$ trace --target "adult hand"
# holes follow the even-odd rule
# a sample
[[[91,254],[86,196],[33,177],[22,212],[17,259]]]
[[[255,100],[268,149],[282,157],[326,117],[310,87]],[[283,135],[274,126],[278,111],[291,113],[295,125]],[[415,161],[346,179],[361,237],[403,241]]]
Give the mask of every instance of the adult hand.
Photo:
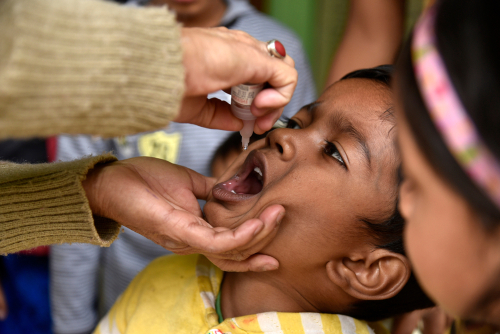
[[[421,327],[422,334],[443,334],[450,328],[453,319],[449,316],[441,309],[438,306],[426,309],[415,311],[395,317],[391,333],[394,334],[411,334],[416,328]]]
[[[259,219],[251,219],[235,229],[221,228],[214,228],[204,220],[197,199],[206,199],[216,180],[206,177],[182,166],[175,165],[163,160],[146,157],[139,157],[96,166],[82,183],[87,195],[92,212],[97,215],[109,218],[141,234],[167,249],[179,254],[201,253],[208,257],[214,264],[227,271],[260,271],[277,269],[279,265],[277,260],[269,256],[257,253],[273,237],[284,214],[284,208],[279,205],[270,206],[260,215]]]
[[[255,123],[254,131],[259,134],[269,130],[280,116],[284,107],[290,100],[297,83],[298,75],[294,67],[294,60],[288,55],[282,60],[270,56],[267,50],[265,42],[258,41],[246,33],[239,31],[222,28],[182,28],[183,63],[185,68],[185,91],[181,111],[175,121],[191,123],[210,128],[215,128],[236,131],[241,129],[243,125],[242,121],[233,116],[227,103],[214,99],[208,100],[206,95],[221,89],[227,89],[235,85],[249,82],[254,83],[262,83],[267,82],[272,88],[265,89],[257,95],[251,107],[252,113],[258,117]]]

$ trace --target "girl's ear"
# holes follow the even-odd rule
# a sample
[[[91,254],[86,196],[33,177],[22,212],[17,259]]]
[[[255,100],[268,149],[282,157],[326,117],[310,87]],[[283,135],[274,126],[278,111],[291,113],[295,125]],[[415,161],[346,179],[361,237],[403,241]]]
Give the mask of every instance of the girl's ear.
[[[359,254],[344,258],[338,261],[333,260],[327,263],[326,268],[329,279],[348,294],[357,299],[362,300],[377,300],[388,299],[399,293],[409,279],[411,272],[409,261],[404,255],[392,252],[386,249],[377,249],[364,255]]]

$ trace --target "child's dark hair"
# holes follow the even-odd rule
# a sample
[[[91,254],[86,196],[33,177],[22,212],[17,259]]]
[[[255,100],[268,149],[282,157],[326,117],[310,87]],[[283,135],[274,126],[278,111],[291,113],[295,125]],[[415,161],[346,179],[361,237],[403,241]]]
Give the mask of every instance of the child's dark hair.
[[[446,67],[448,75],[462,103],[485,143],[496,159],[500,162],[500,93],[500,46],[497,41],[499,32],[497,15],[500,8],[500,3],[496,1],[486,1],[446,0],[438,3],[438,11],[435,26],[437,47]],[[401,93],[401,100],[405,116],[418,146],[433,169],[471,205],[481,218],[482,226],[487,230],[500,227],[500,211],[482,189],[478,188],[459,165],[449,151],[428,113],[419,91],[413,70],[411,55],[411,37],[404,47],[397,64],[397,80]]]
[[[371,321],[381,320],[395,315],[433,306],[434,304],[423,291],[412,273],[407,283],[397,295],[391,298],[383,300],[374,300],[362,301],[354,304],[346,314],[356,318]],[[390,217],[381,221],[373,221],[375,220],[360,217],[359,219],[363,226],[367,231],[375,240],[375,247],[387,249],[393,252],[405,255],[403,243],[403,237],[404,221],[397,208],[397,196]],[[358,78],[371,79],[384,85],[390,89],[391,80],[393,69],[392,65],[384,65],[373,68],[358,70],[348,74],[341,79]],[[391,107],[381,116],[385,120],[395,122],[393,115],[393,108]],[[400,167],[396,174],[398,188],[401,181]]]

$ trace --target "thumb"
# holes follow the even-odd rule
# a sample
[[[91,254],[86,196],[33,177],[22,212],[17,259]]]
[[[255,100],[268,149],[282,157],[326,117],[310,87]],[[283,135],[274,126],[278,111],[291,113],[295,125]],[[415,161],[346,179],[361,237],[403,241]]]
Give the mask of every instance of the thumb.
[[[285,209],[282,205],[276,204],[275,204],[268,207],[260,214],[259,219],[263,222],[264,226],[270,227],[269,226],[269,225],[273,225],[273,227],[279,224],[283,218],[285,214]]]
[[[274,270],[278,269],[279,263],[277,259],[267,255],[257,253],[243,260],[234,260],[206,255],[216,266],[225,271],[238,272],[242,272],[251,271],[260,272]],[[280,224],[285,214],[285,210],[283,206],[277,204],[267,207],[260,215],[258,219],[262,221],[263,226],[255,236],[254,239],[257,243],[265,238]]]

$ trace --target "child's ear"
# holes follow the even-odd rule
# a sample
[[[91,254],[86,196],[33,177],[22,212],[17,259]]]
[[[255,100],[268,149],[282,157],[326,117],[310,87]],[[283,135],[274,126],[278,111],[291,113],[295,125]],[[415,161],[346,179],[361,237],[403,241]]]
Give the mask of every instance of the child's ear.
[[[391,298],[401,291],[411,275],[410,263],[404,255],[392,252],[386,249],[377,249],[364,255],[359,254],[337,261],[331,261],[327,263],[326,268],[329,279],[348,294],[355,298],[362,300],[379,300]]]

